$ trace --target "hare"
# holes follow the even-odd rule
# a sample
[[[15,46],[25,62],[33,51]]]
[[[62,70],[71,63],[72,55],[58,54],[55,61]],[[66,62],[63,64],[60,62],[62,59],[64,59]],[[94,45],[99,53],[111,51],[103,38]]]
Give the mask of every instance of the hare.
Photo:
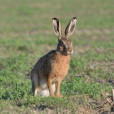
[[[62,97],[61,93],[60,92],[60,88],[61,82],[65,77],[69,69],[70,56],[73,52],[73,49],[72,42],[69,38],[72,34],[74,31],[76,25],[77,19],[76,17],[73,17],[67,26],[65,30],[65,36],[63,37],[62,35],[61,24],[59,20],[60,19],[54,18],[52,19],[53,23],[53,27],[54,31],[58,38],[58,42],[57,49],[55,50],[50,51],[49,53],[39,59],[37,63],[34,66],[31,72],[32,90],[35,97],[38,94],[42,96],[48,96],[50,95],[52,97]]]

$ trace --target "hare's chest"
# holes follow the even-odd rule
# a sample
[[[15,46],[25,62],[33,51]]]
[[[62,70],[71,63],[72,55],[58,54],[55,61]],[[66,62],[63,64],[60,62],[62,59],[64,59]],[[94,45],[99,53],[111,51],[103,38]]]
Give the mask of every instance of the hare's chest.
[[[64,77],[65,76],[66,76],[67,73],[69,69],[69,64],[64,62],[61,62],[61,64],[60,62],[58,66],[57,64],[58,68],[57,72],[58,76]]]
[[[64,78],[66,75],[69,69],[69,64],[70,58],[65,58],[61,59],[62,58],[58,59],[54,61],[53,60],[52,69],[51,75],[56,78],[59,77]]]

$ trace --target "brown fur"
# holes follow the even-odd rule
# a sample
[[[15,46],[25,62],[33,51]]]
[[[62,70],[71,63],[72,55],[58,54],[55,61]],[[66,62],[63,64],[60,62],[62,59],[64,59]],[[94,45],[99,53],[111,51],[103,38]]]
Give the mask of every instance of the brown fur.
[[[68,39],[65,37],[61,37],[61,26],[59,20],[56,18],[53,19],[54,23],[54,29],[56,33],[57,36],[59,37],[58,40],[57,50],[53,50],[51,51],[47,54],[38,60],[38,61],[35,65],[31,72],[32,88],[34,95],[37,95],[37,93],[44,89],[49,88],[50,94],[53,98],[54,96],[61,97],[63,96],[60,93],[60,86],[61,82],[66,75],[68,71],[69,67],[70,57],[70,55],[73,50],[72,46],[72,42]],[[67,29],[69,29],[69,31],[66,31],[69,35],[71,31],[72,32],[68,26],[67,25]],[[56,89],[54,90],[52,86],[53,86],[54,83],[56,85]],[[69,27],[75,26],[73,25],[75,24],[71,25],[69,22]],[[70,22],[75,21],[77,20],[73,20]]]

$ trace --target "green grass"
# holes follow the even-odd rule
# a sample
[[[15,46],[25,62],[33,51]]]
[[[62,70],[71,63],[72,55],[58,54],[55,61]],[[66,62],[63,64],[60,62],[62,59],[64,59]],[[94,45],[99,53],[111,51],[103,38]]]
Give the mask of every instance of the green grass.
[[[113,39],[114,33],[114,22],[113,8],[114,0],[107,1],[109,0],[101,1],[97,0],[93,1],[89,0],[84,1],[82,0],[73,0],[69,1],[65,0],[48,1],[40,0],[32,0],[17,1],[13,0],[7,1],[1,0],[0,3],[1,10],[0,11],[1,18],[0,19],[0,113],[32,113],[37,112],[46,113],[46,109],[53,111],[55,113],[59,111],[60,112],[67,110],[73,113],[75,112],[80,113],[80,110],[88,109],[88,113],[93,113],[99,110],[99,113],[105,111],[110,112],[112,105],[107,104],[108,109],[105,106],[105,110],[97,109],[97,107],[102,107],[105,105],[100,101],[105,101],[107,96],[103,96],[102,91],[106,92],[111,97],[111,91],[114,86],[114,43]],[[43,98],[37,97],[33,97],[31,90],[31,81],[28,75],[30,73],[31,69],[38,59],[52,49],[56,49],[57,39],[52,29],[52,18],[57,17],[60,19],[64,29],[66,25],[73,16],[76,16],[78,19],[76,32],[72,36],[71,38],[73,42],[74,49],[74,53],[71,58],[70,69],[68,75],[62,83],[61,87],[61,91],[64,97],[60,99],[47,97]]]

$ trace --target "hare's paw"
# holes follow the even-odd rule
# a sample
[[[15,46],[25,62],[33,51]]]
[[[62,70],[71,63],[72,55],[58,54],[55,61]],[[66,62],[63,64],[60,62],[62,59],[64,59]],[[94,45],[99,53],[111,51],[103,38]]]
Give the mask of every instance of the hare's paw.
[[[55,95],[51,95],[51,97],[55,97]]]
[[[64,96],[61,94],[58,95],[56,95],[56,97],[61,98]]]

